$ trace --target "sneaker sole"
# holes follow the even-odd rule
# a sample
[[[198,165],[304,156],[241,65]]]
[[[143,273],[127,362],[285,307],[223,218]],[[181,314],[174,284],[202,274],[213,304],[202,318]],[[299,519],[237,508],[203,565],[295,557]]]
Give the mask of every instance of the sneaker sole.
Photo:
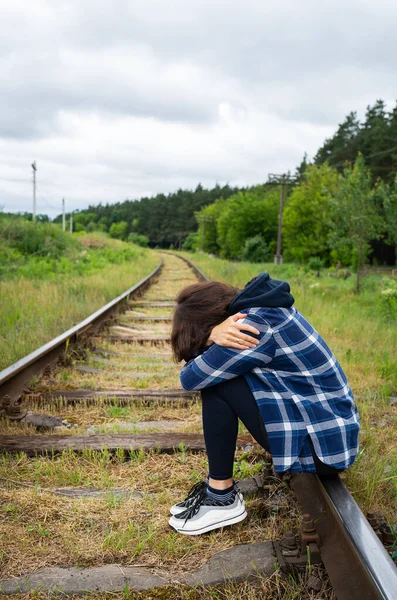
[[[186,535],[200,535],[212,530],[235,524],[244,520],[247,516],[246,509],[243,512],[236,516],[229,519],[223,520],[216,523],[211,524],[201,528],[193,530],[189,530],[182,528],[178,528],[173,525],[169,522],[170,526],[174,528],[177,532]]]

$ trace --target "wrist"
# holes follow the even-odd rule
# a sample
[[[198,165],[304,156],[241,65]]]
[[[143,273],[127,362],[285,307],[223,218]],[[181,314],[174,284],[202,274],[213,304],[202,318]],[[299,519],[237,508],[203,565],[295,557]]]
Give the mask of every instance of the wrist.
[[[209,336],[206,341],[205,345],[206,347],[210,346],[215,343],[215,341],[212,335],[212,331],[211,331]]]

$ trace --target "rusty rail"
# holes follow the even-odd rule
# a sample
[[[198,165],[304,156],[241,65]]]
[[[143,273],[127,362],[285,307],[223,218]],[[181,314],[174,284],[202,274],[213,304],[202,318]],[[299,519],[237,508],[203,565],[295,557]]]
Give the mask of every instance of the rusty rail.
[[[392,560],[351,495],[339,477],[320,477],[308,473],[293,475],[292,486],[303,512],[309,514],[314,521],[319,539],[319,546],[321,557],[338,600],[397,600],[397,570]]]
[[[20,409],[22,393],[33,376],[41,373],[47,365],[54,365],[65,350],[77,342],[87,331],[91,334],[99,328],[106,319],[118,310],[120,304],[134,294],[143,291],[152,280],[161,270],[163,263],[162,258],[159,265],[146,277],[78,324],[0,372],[0,414],[3,412],[12,418],[19,419],[25,417]]]

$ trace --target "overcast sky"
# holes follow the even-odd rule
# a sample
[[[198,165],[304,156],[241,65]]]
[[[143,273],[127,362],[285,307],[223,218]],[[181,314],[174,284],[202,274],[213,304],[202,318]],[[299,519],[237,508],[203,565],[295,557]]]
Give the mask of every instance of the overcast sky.
[[[286,0],[279,2],[264,0],[89,0],[56,1],[0,0],[0,206],[6,211],[32,210],[31,161],[37,160],[37,213],[59,214],[63,195],[68,210],[83,209],[91,204],[121,201],[178,189],[227,183],[241,185],[263,182],[269,173],[296,169],[306,150],[310,159],[351,109],[363,115],[367,105],[382,97],[391,109],[397,99],[397,3],[393,0]]]

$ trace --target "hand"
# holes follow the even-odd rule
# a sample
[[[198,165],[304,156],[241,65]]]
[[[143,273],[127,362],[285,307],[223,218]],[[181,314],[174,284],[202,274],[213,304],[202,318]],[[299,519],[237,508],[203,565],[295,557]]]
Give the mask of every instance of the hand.
[[[244,330],[252,333],[257,336],[260,332],[256,328],[250,325],[242,323],[238,323],[237,321],[248,316],[247,314],[237,313],[213,328],[206,344],[209,345],[215,343],[220,346],[233,348],[241,350],[255,348],[259,343],[259,341],[253,337],[241,332]]]

